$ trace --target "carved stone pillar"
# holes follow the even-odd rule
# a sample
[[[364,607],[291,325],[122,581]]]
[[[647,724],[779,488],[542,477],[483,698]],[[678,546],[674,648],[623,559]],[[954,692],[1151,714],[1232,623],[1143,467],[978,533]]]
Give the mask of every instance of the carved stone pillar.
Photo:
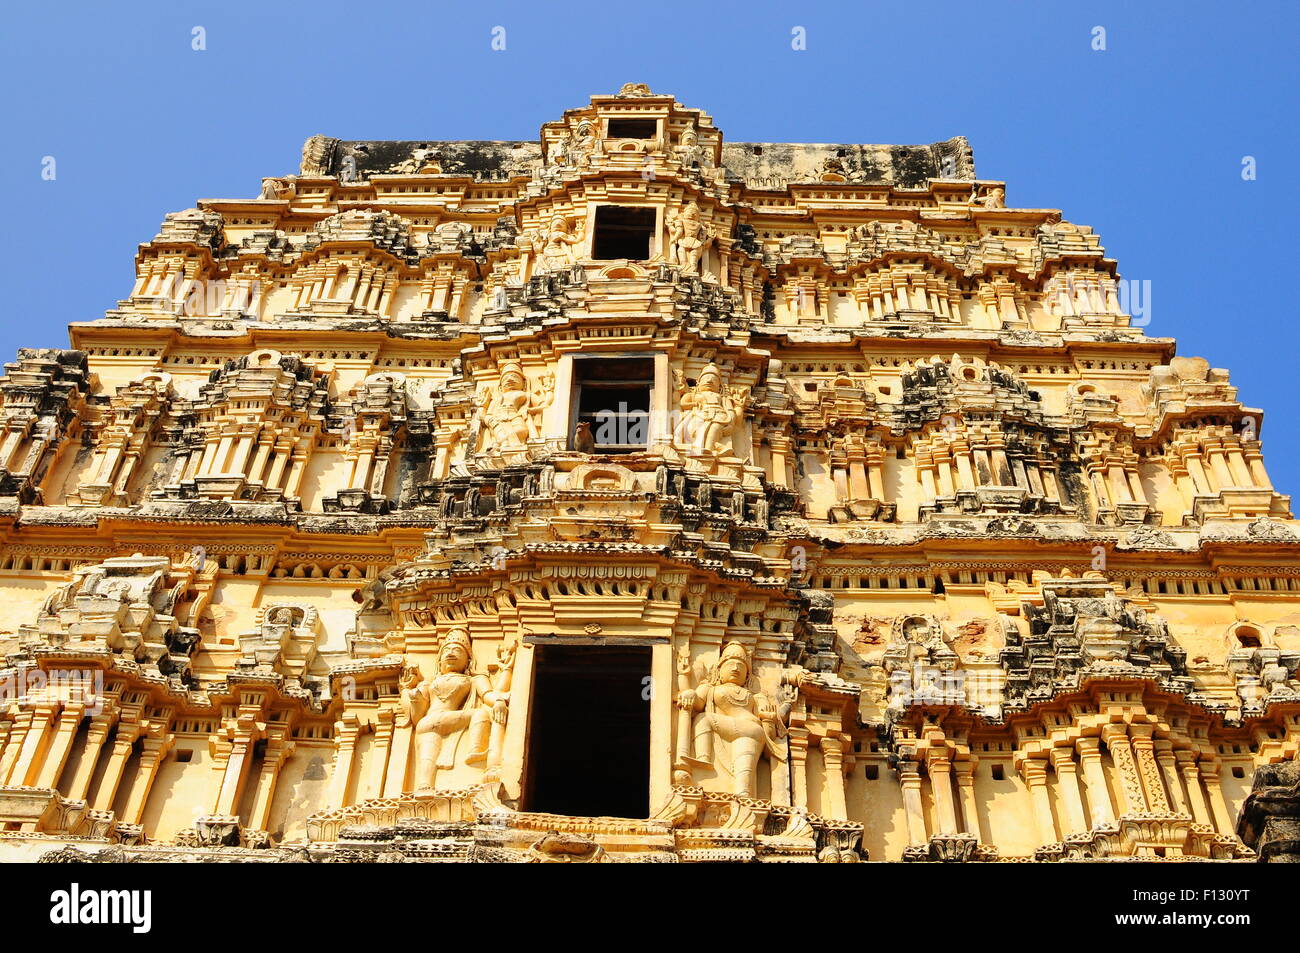
[[[229,755],[225,765],[214,811],[215,816],[232,817],[236,815],[252,757],[254,744],[257,739],[253,726],[241,717],[231,735]]]
[[[825,770],[825,780],[830,820],[848,820],[844,778],[843,751],[843,742],[840,738],[824,737],[820,742]]]
[[[784,487],[790,486],[788,473],[790,452],[792,448],[792,442],[790,438],[782,434],[773,434],[768,437],[770,452],[770,469],[769,478],[774,485]]]
[[[848,498],[856,501],[868,499],[872,496],[868,479],[865,447],[857,446],[846,451],[848,474]]]
[[[286,740],[288,733],[288,729],[277,729],[269,737],[258,778],[254,801],[248,821],[248,826],[254,830],[263,831],[269,830],[271,810],[274,799],[279,774],[294,749],[294,743]]]
[[[135,779],[122,818],[125,823],[136,825],[141,824],[149,795],[161,761],[173,744],[173,736],[169,733],[160,733],[145,737],[142,743],[141,755]]]
[[[1095,737],[1082,737],[1076,740],[1076,746],[1083,769],[1083,775],[1085,780],[1091,817],[1091,825],[1093,829],[1112,824],[1115,819],[1111,797],[1101,756],[1099,739]]]
[[[117,717],[116,712],[103,712],[92,719],[88,732],[85,750],[77,765],[75,772],[68,786],[67,795],[71,800],[82,800],[86,798],[105,742]]]
[[[927,758],[927,766],[935,805],[937,834],[946,835],[958,833],[953,787],[952,766],[946,750],[936,750],[932,749]]]
[[[1118,777],[1117,793],[1119,797],[1119,814],[1146,812],[1147,807],[1144,793],[1128,735],[1128,726],[1121,724],[1108,724],[1102,728],[1102,736],[1111,753]]]
[[[1220,776],[1221,766],[1217,759],[1207,759],[1203,757],[1199,763],[1200,772],[1204,782],[1210,808],[1218,832],[1224,834],[1232,834],[1234,830],[1233,818],[1228,810],[1221,785]]]
[[[1047,783],[1047,769],[1045,761],[1026,758],[1021,763],[1021,771],[1029,790],[1037,830],[1041,846],[1059,842],[1052,815],[1050,799]]]
[[[68,704],[62,711],[55,727],[53,740],[45,757],[36,781],[36,787],[55,788],[65,766],[84,711],[84,705],[76,704]]]
[[[23,746],[23,742],[32,722],[32,712],[27,710],[19,710],[8,723],[8,730],[6,736],[6,743],[0,758],[0,784],[20,784],[20,781],[11,781],[13,770]]]
[[[382,709],[377,712],[374,727],[375,741],[369,756],[371,763],[369,770],[369,777],[365,779],[365,791],[358,791],[358,801],[373,797],[383,796],[384,784],[389,760],[392,755],[392,743],[395,731],[395,712],[391,709]]]
[[[1145,724],[1133,724],[1129,728],[1136,761],[1149,810],[1158,813],[1169,812],[1169,805],[1161,776],[1154,754],[1152,733],[1153,726]]]
[[[334,809],[346,806],[350,803],[348,796],[353,767],[356,745],[360,732],[359,720],[354,713],[345,712],[339,721],[335,723],[335,736],[336,754],[327,803]]]
[[[412,744],[413,726],[404,711],[397,711],[395,717],[392,740],[385,770],[385,778],[382,796],[388,798],[396,797],[403,793]]]
[[[1192,816],[1196,823],[1213,826],[1213,821],[1205,797],[1200,778],[1200,772],[1193,752],[1186,750],[1180,750],[1174,753],[1185,782]]]
[[[1165,738],[1155,741],[1155,757],[1168,793],[1171,811],[1189,815],[1189,808],[1177,767],[1176,761],[1171,742]]]
[[[1071,748],[1056,747],[1051,750],[1049,757],[1057,776],[1059,790],[1065,813],[1063,828],[1063,833],[1075,833],[1087,831],[1088,827],[1079,786],[1078,768],[1074,760],[1074,753]]]
[[[5,753],[13,731],[13,722],[9,720],[0,719],[0,783],[3,783],[4,777],[4,766],[8,763],[5,758]]]
[[[807,810],[808,796],[807,771],[808,731],[803,728],[791,728],[788,733],[789,745],[789,755],[793,801],[793,807]]]
[[[978,814],[978,804],[975,793],[974,778],[975,760],[958,760],[953,765],[958,789],[962,815],[961,832],[970,834],[976,837],[978,841],[983,841]]]
[[[1215,489],[1217,490],[1234,486],[1233,478],[1227,464],[1225,448],[1219,440],[1206,441],[1205,449],[1209,459],[1210,465],[1216,485]]]
[[[926,826],[922,803],[921,790],[922,782],[917,761],[909,758],[900,758],[897,767],[901,781],[905,820],[909,846],[922,846],[928,843],[929,836]]]
[[[101,779],[92,806],[94,810],[111,811],[126,763],[132,752],[134,743],[141,733],[141,727],[137,724],[121,724],[118,730],[105,772]]]
[[[10,778],[10,784],[21,785],[33,784],[41,764],[42,759],[49,746],[51,734],[58,708],[57,703],[41,703],[31,708],[31,719]]]

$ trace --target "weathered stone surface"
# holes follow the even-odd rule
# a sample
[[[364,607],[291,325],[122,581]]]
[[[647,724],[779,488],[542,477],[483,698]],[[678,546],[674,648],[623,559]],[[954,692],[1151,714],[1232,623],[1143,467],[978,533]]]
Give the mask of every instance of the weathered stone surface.
[[[979,178],[965,138],[915,146],[728,142],[708,115],[637,83],[548,121],[533,142],[307,140],[296,174],[261,180],[256,198],[210,199],[171,215],[138,251],[134,284],[103,319],[72,324],[70,349],[22,350],[0,379],[0,858],[62,862],[1056,862],[1293,859],[1300,716],[1300,627],[1289,622],[1300,581],[1300,528],[1263,466],[1259,411],[1241,405],[1227,372],[1146,334],[1121,307],[1116,268],[1095,232],[1051,210],[1009,206],[1005,183]]]

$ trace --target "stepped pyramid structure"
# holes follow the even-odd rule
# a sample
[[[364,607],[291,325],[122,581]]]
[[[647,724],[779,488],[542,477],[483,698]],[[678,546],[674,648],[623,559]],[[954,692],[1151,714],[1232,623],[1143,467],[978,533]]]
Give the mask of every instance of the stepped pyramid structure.
[[[72,324],[70,350],[22,350],[0,378],[0,860],[125,859],[762,862],[1295,859],[1300,850],[1300,525],[1264,470],[1260,411],[1242,406],[1226,372],[1136,328],[1098,235],[1053,210],[1009,207],[1003,182],[979,179],[965,139],[910,146],[726,142],[708,115],[635,84],[567,112],[529,142],[307,141],[298,174],[265,180],[259,198],[206,200],[167,219],[138,253],[131,293],[102,319]]]

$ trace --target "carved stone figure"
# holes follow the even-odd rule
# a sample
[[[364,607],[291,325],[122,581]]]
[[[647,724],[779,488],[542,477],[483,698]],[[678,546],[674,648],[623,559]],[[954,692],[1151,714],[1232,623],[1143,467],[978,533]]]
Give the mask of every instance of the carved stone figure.
[[[599,143],[593,122],[589,119],[585,118],[579,120],[576,126],[567,136],[555,154],[553,160],[556,165],[579,169],[585,168],[590,165],[591,158],[596,151]]]
[[[1005,189],[1001,187],[995,187],[985,192],[980,198],[978,202],[982,207],[990,209],[1000,209],[1005,208]]]
[[[546,232],[542,249],[542,258],[547,268],[554,270],[570,267],[576,261],[573,247],[582,241],[581,237],[572,232],[570,222],[562,215],[558,213],[551,218],[550,224]]]
[[[296,186],[293,176],[281,178],[263,178],[260,199],[284,200],[292,199],[296,193]]]
[[[671,217],[668,224],[669,260],[686,274],[691,275],[698,274],[708,238],[708,232],[702,221],[698,205],[692,201],[680,212]]]
[[[745,797],[755,796],[757,764],[765,749],[774,760],[785,761],[785,749],[781,742],[786,729],[786,721],[797,690],[784,692],[780,706],[765,694],[750,687],[752,673],[749,653],[740,643],[730,642],[723,648],[719,662],[706,683],[695,689],[687,688],[678,693],[676,703],[682,711],[700,713],[694,718],[692,754],[682,759],[686,764],[705,767],[716,766],[716,758],[722,753],[733,780],[733,793]]]
[[[533,418],[542,408],[534,408],[527,381],[521,366],[512,360],[503,366],[499,385],[495,393],[489,392],[489,398],[483,416],[489,446],[485,447],[499,454],[520,452],[526,449],[527,442],[539,426]]]
[[[683,452],[723,454],[732,449],[731,438],[743,410],[745,395],[743,388],[724,390],[719,369],[711,362],[703,371],[694,387],[690,388],[680,371],[676,373],[676,388],[681,413],[673,435],[673,444]]]
[[[555,395],[554,380],[554,375],[548,372],[542,374],[533,382],[529,398],[529,424],[530,434],[533,439],[538,439],[542,437],[542,417],[544,412],[552,403]]]
[[[701,148],[698,142],[698,136],[694,128],[688,128],[681,133],[677,155],[682,167],[688,169],[697,169],[707,165],[705,150]]]
[[[486,764],[489,760],[490,731],[493,724],[504,725],[507,714],[507,696],[497,692],[487,676],[473,671],[471,664],[471,641],[467,629],[455,628],[444,637],[438,656],[439,673],[427,682],[422,680],[403,691],[403,702],[410,720],[414,725],[416,751],[415,788],[417,793],[434,791],[438,771],[452,769],[459,760],[466,764]],[[462,743],[468,749],[461,753]]]

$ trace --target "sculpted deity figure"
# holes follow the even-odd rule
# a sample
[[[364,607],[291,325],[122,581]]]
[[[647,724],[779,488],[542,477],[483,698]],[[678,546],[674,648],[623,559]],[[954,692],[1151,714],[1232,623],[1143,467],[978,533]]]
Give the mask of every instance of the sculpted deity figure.
[[[474,672],[471,665],[471,641],[467,629],[455,628],[444,637],[438,656],[439,673],[428,682],[411,677],[402,694],[403,706],[414,729],[416,753],[415,788],[417,792],[434,790],[437,771],[455,767],[459,745],[467,739],[468,749],[461,760],[469,765],[491,762],[489,744],[492,725],[505,725],[509,695],[498,691],[486,675]]]
[[[551,160],[556,165],[580,169],[589,166],[591,159],[599,144],[593,122],[588,118],[579,119],[576,127],[570,131],[555,152]]]
[[[697,132],[692,128],[688,128],[682,132],[677,153],[680,162],[683,167],[689,169],[700,168],[706,164],[706,158],[703,149],[699,146]]]
[[[521,366],[517,362],[511,361],[503,365],[499,387],[494,395],[490,393],[484,412],[484,421],[490,436],[491,448],[500,453],[518,452],[525,449],[533,429],[531,400],[526,379]]]
[[[542,435],[542,417],[544,412],[554,400],[555,393],[554,382],[554,375],[548,372],[541,375],[533,384],[530,396],[529,418],[530,434],[533,439],[539,439]]]
[[[557,213],[551,219],[550,224],[545,234],[542,250],[542,257],[548,267],[552,269],[570,267],[575,261],[572,247],[582,241],[581,237],[572,233],[569,221],[562,215]]]
[[[671,263],[681,268],[684,274],[692,275],[698,274],[708,238],[708,232],[702,221],[698,205],[691,201],[682,211],[673,215],[668,221],[669,256]]]
[[[786,754],[783,742],[789,712],[797,693],[797,686],[785,686],[779,706],[767,695],[750,687],[752,668],[749,654],[741,644],[729,641],[723,648],[720,659],[708,680],[696,688],[683,688],[675,701],[683,713],[699,712],[694,719],[691,753],[686,755],[684,739],[679,739],[679,764],[686,766],[716,766],[720,748],[727,756],[726,765],[733,776],[733,793],[745,797],[755,797],[757,764],[764,750],[776,761],[785,761]]]
[[[680,371],[675,372],[677,396],[681,413],[673,434],[674,445],[680,450],[690,452],[724,453],[731,449],[731,437],[743,410],[745,396],[744,389],[736,388],[727,393],[723,388],[720,371],[711,362],[702,372],[694,388],[690,388]]]
[[[283,200],[292,199],[297,191],[293,176],[279,178],[263,178],[260,198],[265,199]]]
[[[1005,189],[1001,187],[994,187],[988,191],[979,199],[979,203],[982,207],[990,209],[1000,209],[1005,208]]]
[[[571,165],[580,168],[588,166],[591,158],[596,149],[597,140],[593,123],[587,119],[583,119],[578,122],[576,130],[570,141],[568,152],[568,158]]]

